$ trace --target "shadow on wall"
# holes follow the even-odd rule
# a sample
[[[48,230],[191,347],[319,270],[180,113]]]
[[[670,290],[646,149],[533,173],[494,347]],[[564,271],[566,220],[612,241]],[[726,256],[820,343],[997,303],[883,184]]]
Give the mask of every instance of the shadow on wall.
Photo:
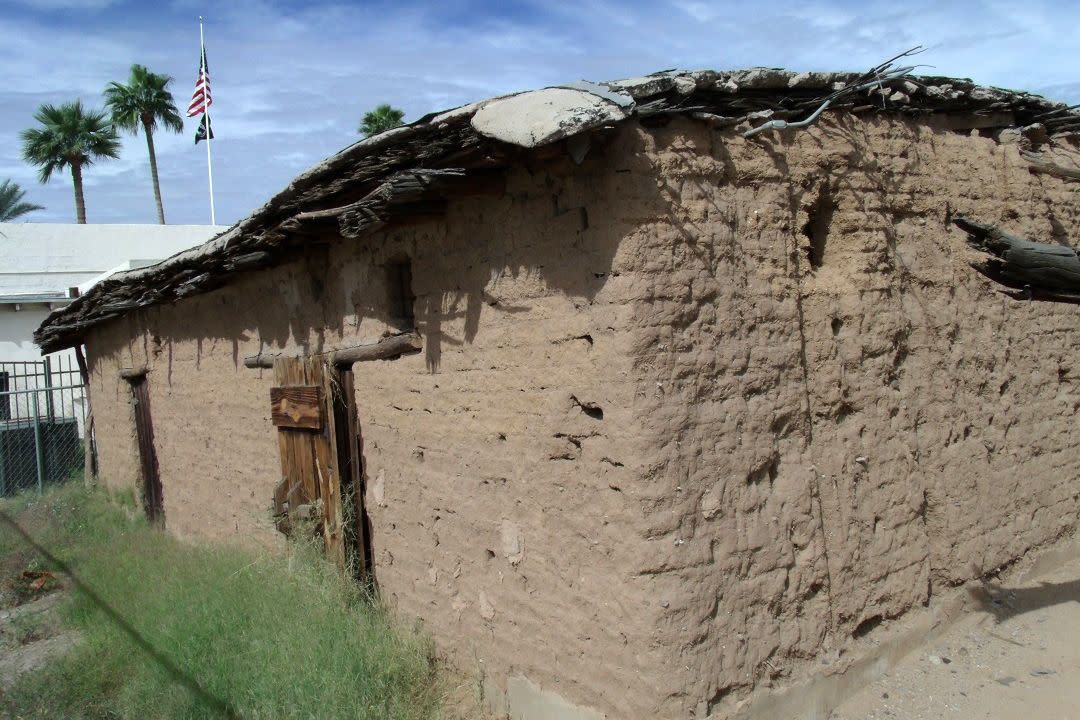
[[[640,148],[641,139],[633,128],[623,128],[614,138],[595,146],[580,167],[563,155],[546,161],[525,159],[507,173],[505,194],[499,197],[468,197],[452,204],[436,241],[404,248],[416,260],[417,327],[423,336],[427,366],[432,373],[440,368],[444,345],[457,346],[474,343],[484,312],[514,315],[530,312],[531,300],[551,294],[564,296],[579,307],[592,304],[612,276],[619,274],[615,259],[621,243],[643,225],[670,214],[670,202],[656,182],[655,169]],[[364,309],[377,314],[378,306]]]
[[[485,292],[484,287],[491,278],[481,276],[468,279],[464,286],[473,290],[457,290],[425,295],[420,310],[418,328],[424,338],[424,349],[427,368],[431,372],[437,372],[441,364],[443,343],[458,346],[472,343],[479,329],[481,312],[485,304],[504,313],[516,314],[527,312],[531,309],[529,305],[516,305],[502,302]],[[447,320],[454,320],[464,318],[464,327],[461,339],[455,338],[443,329]]]
[[[923,319],[933,317],[918,270],[911,267],[904,245],[904,229],[913,218],[927,223],[917,231],[933,237],[951,233],[949,197],[940,197],[940,207],[913,207],[909,185],[938,151],[937,138],[947,130],[922,135],[916,122],[882,118],[871,122],[845,114],[820,122],[811,130],[757,135],[745,145],[730,144],[710,130],[680,118],[671,127],[701,153],[712,157],[720,171],[722,184],[752,188],[769,185],[781,194],[787,215],[772,219],[779,223],[776,234],[787,239],[784,247],[776,249],[775,259],[784,272],[770,280],[785,285],[783,296],[794,299],[805,393],[803,427],[795,427],[812,440],[815,413],[842,414],[843,408],[811,408],[809,381],[812,362],[808,359],[807,344],[821,329],[807,327],[811,321],[804,306],[817,292],[816,276],[840,272],[851,293],[885,287],[894,295],[903,295],[921,307]],[[748,294],[755,269],[744,244],[755,230],[743,227],[738,208],[721,206],[714,176],[677,177],[684,187],[670,186],[669,191],[706,200],[705,224],[719,218],[734,231],[718,242],[701,242],[709,229],[688,221],[673,224],[686,246],[692,249],[696,262],[706,268],[728,267],[726,280],[735,293]],[[835,227],[834,216],[843,202],[850,216],[852,202],[871,196],[881,204],[865,209],[867,227]],[[880,122],[890,124],[890,136],[900,148],[896,157],[881,158]],[[861,233],[868,237],[880,232],[882,243],[871,246],[843,236]],[[923,322],[923,329],[943,342],[949,341],[933,323]],[[911,330],[910,321],[897,340],[902,346]],[[834,316],[831,329],[835,336],[844,320]],[[764,171],[754,163],[755,155],[768,162]],[[934,227],[933,216],[940,212],[942,231]],[[823,295],[842,293],[835,282]]]
[[[625,127],[604,142],[598,140],[580,167],[563,154],[544,159],[526,157],[506,174],[506,191],[500,195],[475,195],[451,199],[445,216],[404,222],[357,242],[322,236],[306,242],[275,268],[243,274],[225,287],[171,306],[150,308],[125,317],[133,357],[167,355],[170,382],[175,343],[196,341],[196,366],[206,351],[220,343],[230,343],[233,365],[240,368],[254,338],[264,347],[302,346],[307,354],[321,352],[346,338],[367,338],[414,327],[423,335],[428,371],[439,371],[444,345],[457,346],[474,343],[485,308],[513,315],[529,311],[531,298],[560,293],[576,304],[591,304],[614,272],[613,263],[621,241],[642,224],[666,216],[668,204],[655,180],[655,171],[640,147],[641,140],[634,127]],[[411,288],[392,288],[392,265],[410,262]],[[415,298],[414,317],[396,308],[402,295]],[[508,292],[492,292],[497,285]]]

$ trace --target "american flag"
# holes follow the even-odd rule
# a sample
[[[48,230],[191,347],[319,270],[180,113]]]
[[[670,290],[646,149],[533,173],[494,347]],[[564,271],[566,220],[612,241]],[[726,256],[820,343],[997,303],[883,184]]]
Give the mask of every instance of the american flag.
[[[187,111],[187,116],[192,117],[206,112],[209,107],[212,103],[210,80],[206,58],[205,49],[202,49],[199,71],[192,98]]]

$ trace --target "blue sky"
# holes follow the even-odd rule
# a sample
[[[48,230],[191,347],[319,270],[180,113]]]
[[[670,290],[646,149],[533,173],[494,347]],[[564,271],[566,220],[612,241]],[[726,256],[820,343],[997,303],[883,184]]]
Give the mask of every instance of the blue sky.
[[[918,60],[933,65],[926,73],[970,77],[981,83],[1037,91],[1059,100],[1080,103],[1080,69],[1075,40],[1080,37],[1080,0],[1036,2],[833,2],[825,1],[729,3],[690,0],[531,2],[448,0],[441,2],[275,2],[271,0],[126,2],[122,0],[6,0],[0,10],[0,26],[6,30],[0,53],[6,73],[0,92],[0,179],[11,177],[27,190],[27,199],[47,207],[25,219],[40,222],[70,222],[75,218],[70,176],[62,174],[43,186],[20,158],[18,131],[33,124],[32,115],[40,103],[79,99],[100,107],[101,91],[109,80],[124,80],[133,61],[173,76],[177,106],[186,108],[198,65],[198,14],[206,15],[207,48],[214,91],[214,176],[219,223],[234,223],[261,205],[302,170],[357,139],[356,128],[364,111],[384,101],[405,109],[407,118],[503,93],[581,79],[606,80],[670,68],[735,68],[759,65],[822,70],[863,70],[917,43],[929,48]],[[125,137],[122,158],[86,170],[88,222],[154,222],[145,142],[141,135]],[[171,223],[208,223],[205,149],[193,147],[194,120],[181,135],[156,135],[167,220]]]

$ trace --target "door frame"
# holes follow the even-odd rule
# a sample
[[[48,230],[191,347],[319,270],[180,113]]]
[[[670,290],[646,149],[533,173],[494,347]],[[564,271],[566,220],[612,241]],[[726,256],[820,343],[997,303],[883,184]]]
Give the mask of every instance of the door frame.
[[[322,387],[319,432],[325,434],[324,456],[332,459],[333,474],[330,486],[338,502],[329,509],[339,531],[336,538],[322,528],[328,554],[360,582],[375,584],[371,524],[365,507],[366,465],[364,458],[363,435],[356,399],[354,364],[359,362],[388,361],[422,352],[423,340],[417,332],[409,331],[382,337],[378,341],[330,349],[310,355],[300,350],[264,350],[243,360],[247,368],[273,370],[276,386],[270,394],[281,396],[281,387],[305,384]],[[287,504],[290,491],[289,471],[290,449],[281,439],[282,426],[278,425],[282,480],[274,492],[273,508],[279,530],[288,534],[292,526],[290,512],[296,503]],[[313,377],[310,366],[303,375],[291,374],[284,369],[289,360],[320,364]],[[316,465],[323,470],[331,466],[330,461]]]
[[[122,372],[122,376],[128,383],[131,389],[132,408],[140,466],[141,491],[143,507],[148,520],[153,524],[163,525],[165,521],[162,484],[155,444],[147,374],[146,370]]]

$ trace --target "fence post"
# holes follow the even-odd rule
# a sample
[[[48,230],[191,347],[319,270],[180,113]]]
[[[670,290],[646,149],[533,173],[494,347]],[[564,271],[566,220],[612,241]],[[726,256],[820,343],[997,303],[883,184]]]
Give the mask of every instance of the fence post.
[[[54,422],[55,418],[53,398],[51,389],[53,386],[51,362],[51,357],[46,355],[43,361],[44,377],[46,392],[45,403],[46,401],[46,415],[50,423]],[[64,384],[62,374],[60,385]]]
[[[43,494],[44,474],[44,457],[39,412],[38,391],[32,392],[32,403],[34,435],[37,476],[37,487],[39,495]]]
[[[6,473],[6,467],[9,461],[7,454],[7,439],[6,434],[0,436],[0,496],[6,497],[8,493]],[[0,401],[6,401],[9,395],[1,395]],[[0,419],[5,419],[1,415]]]
[[[12,415],[11,408],[11,401],[13,396],[8,393],[12,390],[11,383],[11,376],[9,372],[0,370],[0,420],[10,420]]]

